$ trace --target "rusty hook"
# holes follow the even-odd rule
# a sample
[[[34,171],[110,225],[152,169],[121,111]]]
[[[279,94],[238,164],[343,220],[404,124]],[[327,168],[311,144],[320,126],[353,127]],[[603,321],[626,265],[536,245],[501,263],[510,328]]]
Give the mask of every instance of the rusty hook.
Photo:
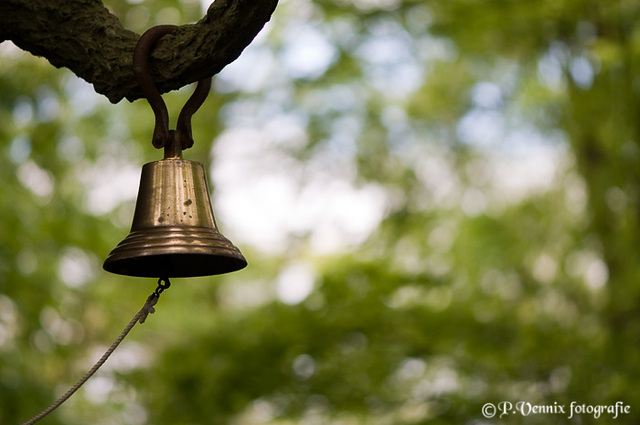
[[[134,50],[133,63],[135,77],[145,97],[148,101],[154,112],[156,120],[152,143],[154,147],[159,148],[165,147],[172,136],[169,127],[169,120],[167,108],[151,77],[148,62],[149,55],[156,42],[163,36],[173,32],[178,27],[174,25],[160,25],[148,29],[140,38]],[[177,124],[177,131],[182,149],[190,148],[193,144],[191,125],[191,117],[205,101],[211,86],[211,76],[199,81],[197,87],[180,112]]]

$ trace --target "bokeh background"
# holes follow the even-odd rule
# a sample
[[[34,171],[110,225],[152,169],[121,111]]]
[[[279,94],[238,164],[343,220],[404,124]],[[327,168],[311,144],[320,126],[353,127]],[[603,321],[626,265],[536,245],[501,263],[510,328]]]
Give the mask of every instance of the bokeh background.
[[[250,263],[248,269],[225,276],[175,280],[145,324],[137,326],[98,374],[43,424],[287,425],[432,424],[566,424],[611,423],[612,415],[512,415],[487,420],[480,410],[485,403],[521,400],[540,405],[613,404],[619,400],[632,407],[617,423],[640,423],[639,217],[640,175],[640,5],[631,0],[415,0],[282,0],[271,21],[241,56],[215,77],[211,96],[194,118],[195,145],[184,157],[203,162],[208,170],[214,209],[221,231],[241,248]],[[145,101],[113,105],[66,69],[57,69],[5,42],[0,51],[0,424],[23,423],[65,392],[101,355],[155,288],[155,280],[110,275],[100,268],[105,256],[129,232],[142,164],[162,158],[150,143],[154,117]],[[139,33],[156,24],[185,24],[199,20],[209,4],[191,0],[105,0],[105,4],[130,29]],[[173,120],[193,88],[164,95]]]

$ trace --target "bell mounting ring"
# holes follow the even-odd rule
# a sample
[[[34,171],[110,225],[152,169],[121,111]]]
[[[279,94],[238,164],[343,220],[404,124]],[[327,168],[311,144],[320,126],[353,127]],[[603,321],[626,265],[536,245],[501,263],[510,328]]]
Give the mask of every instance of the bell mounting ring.
[[[175,31],[178,27],[174,25],[159,25],[149,29],[141,36],[134,50],[133,62],[134,74],[144,96],[154,111],[156,122],[152,142],[153,146],[157,148],[165,148],[165,156],[180,156],[181,149],[187,149],[193,146],[194,142],[192,137],[191,120],[192,116],[204,102],[209,92],[211,85],[211,77],[200,80],[195,90],[182,109],[179,115],[176,130],[169,130],[169,119],[166,105],[151,76],[148,63],[150,52],[160,38]]]

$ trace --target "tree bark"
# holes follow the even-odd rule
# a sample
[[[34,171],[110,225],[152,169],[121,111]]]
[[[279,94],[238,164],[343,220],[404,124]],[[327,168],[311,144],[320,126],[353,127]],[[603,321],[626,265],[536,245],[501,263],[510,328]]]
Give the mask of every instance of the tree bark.
[[[96,92],[104,95],[114,104],[125,98],[132,101],[142,96],[133,74],[132,56],[139,35],[124,28],[116,16],[112,15],[99,0],[1,0],[0,5],[0,41],[10,40],[19,47],[34,55],[43,57],[56,67],[67,67],[77,75],[93,85]],[[151,73],[160,92],[167,92],[215,74],[237,58],[269,20],[277,4],[277,0],[216,0],[209,8],[205,17],[195,24],[181,26],[173,33],[159,40],[149,59]]]

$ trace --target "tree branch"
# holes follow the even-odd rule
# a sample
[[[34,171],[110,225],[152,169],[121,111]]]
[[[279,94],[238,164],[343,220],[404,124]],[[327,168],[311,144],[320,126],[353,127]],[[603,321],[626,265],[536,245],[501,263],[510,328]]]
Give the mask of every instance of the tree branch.
[[[0,41],[10,40],[19,47],[34,55],[43,57],[56,67],[67,67],[77,75],[93,85],[96,92],[104,95],[114,104],[125,98],[132,101],[142,96],[133,75],[132,54],[139,35],[123,28],[119,20],[106,9],[100,0],[1,0],[0,5]],[[159,91],[163,93],[215,74],[237,58],[269,20],[277,4],[277,0],[216,0],[210,7],[205,17],[195,24],[181,26],[173,33],[162,38],[153,51],[149,61],[151,71]]]

